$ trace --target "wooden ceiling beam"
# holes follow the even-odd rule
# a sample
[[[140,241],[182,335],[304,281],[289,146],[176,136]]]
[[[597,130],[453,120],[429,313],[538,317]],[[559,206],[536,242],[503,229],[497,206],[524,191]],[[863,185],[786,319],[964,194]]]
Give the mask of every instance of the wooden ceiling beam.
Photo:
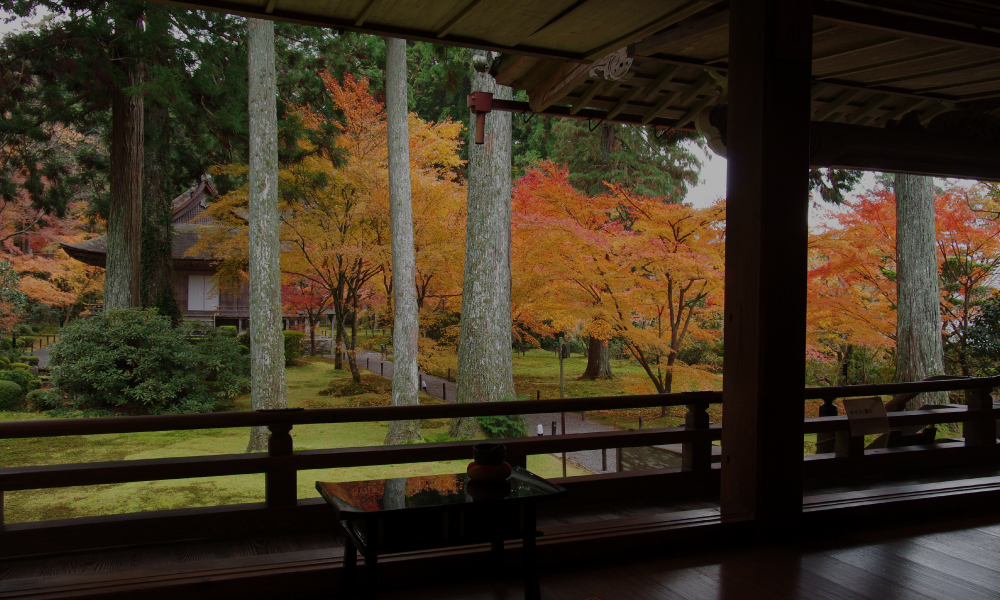
[[[884,68],[899,67],[914,63],[918,63],[930,58],[936,58],[967,50],[963,48],[945,48],[908,56],[903,58],[884,61],[867,65],[863,65],[829,73],[822,75],[814,75],[814,79],[820,80],[826,78],[837,78],[847,76],[851,76]]]
[[[634,45],[634,50],[637,55],[647,55],[656,53],[659,49],[682,42],[688,39],[713,32],[729,25],[729,10],[726,9],[693,22],[683,23],[673,28],[639,40]]]
[[[614,118],[626,108],[629,102],[639,95],[642,89],[639,85],[634,85],[629,91],[625,93],[615,106],[607,113],[607,118]]]
[[[710,73],[705,72],[700,78],[686,89],[680,89],[666,95],[643,115],[641,121],[644,125],[652,122],[662,110],[668,107],[676,101],[682,105],[686,104],[712,84],[714,80]]]
[[[868,82],[868,85],[878,85],[897,84],[924,78],[929,76],[954,74],[956,71],[967,70],[975,70],[987,66],[991,66],[1000,64],[1000,60],[993,58],[988,60],[981,60],[971,63],[959,66],[927,68],[917,72],[913,72],[902,75],[884,78]]]
[[[692,16],[722,1],[720,0],[692,0],[646,25],[614,40],[596,47],[584,53],[584,57],[591,60],[596,60],[622,47],[627,46],[640,39]]]
[[[529,103],[534,111],[539,112],[553,105],[570,93],[578,84],[586,79],[593,65],[566,62],[558,67],[546,80],[528,91],[529,97]],[[540,69],[548,67],[549,63],[540,61],[535,68]]]
[[[861,90],[845,90],[832,100],[822,107],[817,110],[813,117],[813,120],[822,121],[847,104],[865,92]]]
[[[441,38],[445,37],[451,30],[453,28],[466,18],[483,0],[471,0],[453,17],[437,32],[436,37]]]
[[[605,86],[608,82],[604,80],[598,79],[589,86],[580,97],[575,100],[572,105],[569,112],[570,115],[575,115],[589,103]]]
[[[677,126],[682,127],[697,117],[698,114],[708,106],[714,99],[710,97],[706,97],[696,102],[677,122]]]
[[[886,94],[877,94],[861,107],[846,115],[845,120],[848,124],[856,124],[867,118],[871,113],[879,108],[883,104],[893,96]]]
[[[639,116],[630,114],[621,114],[614,118],[608,118],[606,110],[586,109],[571,113],[571,108],[564,106],[553,106],[541,112],[533,112],[527,102],[494,99],[493,99],[492,109],[525,114],[535,114],[552,117],[567,117],[592,121],[624,124],[631,125],[646,125],[667,128],[684,131],[694,131],[693,127],[687,129],[677,126],[677,121],[671,119],[659,118],[644,123]]]
[[[933,100],[925,98],[912,98],[900,104],[900,105],[893,110],[888,112],[876,120],[871,124],[875,127],[884,127],[889,121],[894,120],[913,110],[915,110]]]
[[[926,19],[829,0],[815,0],[813,5],[814,17],[827,22],[891,33],[910,38],[940,42],[964,47],[996,50],[1000,49],[1000,33],[970,26],[966,27],[956,24]]]
[[[958,108],[954,103],[946,102],[940,102],[931,106],[921,114],[919,118],[921,125],[926,126],[935,117],[941,114]]]
[[[652,81],[643,88],[639,95],[642,100],[647,101],[651,101],[654,95],[666,84],[673,78],[682,67],[678,65],[671,65],[665,69]]]
[[[822,61],[837,58],[849,57],[853,55],[861,54],[889,46],[895,45],[909,40],[898,37],[857,48],[835,52],[828,55],[817,57],[813,57],[814,66],[818,61]]]

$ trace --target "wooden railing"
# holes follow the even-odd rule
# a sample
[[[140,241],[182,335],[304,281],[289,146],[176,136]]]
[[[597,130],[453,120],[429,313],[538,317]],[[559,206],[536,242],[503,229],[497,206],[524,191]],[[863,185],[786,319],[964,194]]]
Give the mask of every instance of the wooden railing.
[[[569,412],[672,406],[688,407],[684,427],[504,439],[511,462],[523,464],[528,455],[682,443],[683,469],[657,473],[640,488],[682,487],[685,481],[717,480],[719,471],[712,466],[712,442],[721,439],[722,426],[710,424],[707,408],[722,401],[722,392],[689,393],[400,407],[309,409],[87,419],[57,419],[0,423],[0,439],[26,438],[265,426],[271,431],[268,453],[243,454],[0,468],[0,516],[6,491],[265,473],[265,503],[188,509],[31,523],[0,524],[0,556],[85,547],[254,532],[274,528],[285,532],[291,524],[315,530],[330,515],[319,499],[297,499],[297,472],[304,470],[470,459],[473,441],[293,451],[291,432],[295,425]],[[889,414],[890,426],[899,427],[963,422],[965,443],[947,448],[920,448],[929,452],[959,448],[966,450],[928,461],[905,459],[914,464],[997,462],[996,424],[1000,409],[994,407],[988,391],[1000,383],[1000,378],[968,378],[943,381],[806,389],[805,399],[966,390],[968,406]],[[839,465],[849,465],[852,473],[858,472],[858,460],[875,465],[900,465],[899,453],[866,451],[850,434],[846,416],[805,418],[803,433],[832,433],[837,437],[836,452],[805,461],[806,477],[836,474]],[[604,475],[607,485],[621,485],[623,474]]]

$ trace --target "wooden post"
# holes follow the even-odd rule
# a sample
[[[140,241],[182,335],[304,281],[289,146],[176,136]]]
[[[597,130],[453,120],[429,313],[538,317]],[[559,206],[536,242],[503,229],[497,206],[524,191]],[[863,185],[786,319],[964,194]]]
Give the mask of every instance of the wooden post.
[[[703,442],[690,442],[682,444],[682,471],[704,471],[711,470],[712,446],[711,440]],[[707,411],[708,403],[695,403],[687,406],[688,410],[685,416],[685,428],[689,430],[708,430],[710,423]]]
[[[995,419],[966,422],[962,424],[965,446],[984,446],[997,445],[997,423]],[[986,388],[966,390],[966,403],[968,410],[988,410],[993,408],[993,401],[990,389]]]
[[[280,465],[270,468],[265,474],[265,502],[269,508],[295,506],[297,502],[297,470]],[[267,425],[270,432],[268,440],[268,454],[272,457],[282,457],[291,456],[293,449],[293,441],[290,434],[293,425],[284,423],[275,423]]]
[[[724,333],[726,353],[723,390],[725,419],[722,449],[721,513],[725,517],[755,520],[754,533],[765,538],[794,532],[802,514],[802,462],[804,369],[788,367],[802,364],[805,343],[805,325],[808,224],[810,107],[812,35],[812,9],[810,0],[730,0],[727,138],[728,163]]]
[[[836,457],[855,457],[864,455],[864,436],[852,436],[849,430],[837,431],[835,435],[835,453]]]
[[[565,450],[562,454],[562,469],[563,477],[567,477],[567,458]],[[561,412],[561,434],[564,435],[566,434],[566,425],[565,412]]]
[[[832,453],[835,449],[835,434],[827,432],[816,433],[816,454]],[[833,398],[826,398],[818,410],[818,416],[822,417],[838,415],[838,409]]]

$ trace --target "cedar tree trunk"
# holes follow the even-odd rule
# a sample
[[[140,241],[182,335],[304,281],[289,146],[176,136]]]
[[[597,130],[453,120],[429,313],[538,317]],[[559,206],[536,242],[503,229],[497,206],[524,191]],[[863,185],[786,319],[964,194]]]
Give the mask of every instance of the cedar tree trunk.
[[[938,268],[937,264],[933,181],[931,177],[915,175],[897,174],[895,178],[897,233],[897,330],[896,381],[919,381],[929,376],[944,373]],[[948,403],[948,393],[921,394],[909,403],[912,410],[925,403],[940,404]]]
[[[169,318],[176,325],[182,317],[174,291],[172,261],[172,208],[170,195],[166,193],[164,182],[164,164],[167,159],[167,110],[151,102],[145,106],[143,178],[143,195],[140,292],[142,306],[156,308],[160,314]]]
[[[143,97],[133,89],[141,84],[141,69],[134,66],[125,66],[126,84],[134,90],[126,92],[115,86],[112,95],[112,129],[110,155],[111,168],[110,179],[110,207],[107,226],[107,257],[104,290],[104,305],[106,309],[122,309],[140,306],[140,259],[142,215],[143,157]]]
[[[274,40],[274,26],[272,21],[252,19],[248,20],[250,157],[249,162],[249,262],[251,357],[251,404],[253,410],[285,408],[287,404],[282,327],[278,194],[277,121]],[[267,447],[267,431],[265,427],[252,428],[248,451],[264,451]]]
[[[418,372],[418,315],[415,274],[415,252],[412,211],[409,154],[406,60],[406,41],[398,38],[386,38],[386,95],[390,204],[390,215],[393,303],[394,304],[392,406],[419,405]],[[420,439],[420,421],[391,421],[384,443],[393,444]]]
[[[467,228],[458,358],[456,402],[487,402],[513,398],[510,246],[511,242],[511,113],[494,110],[485,116],[485,144],[469,143]],[[472,91],[493,92],[496,99],[513,99],[512,88],[497,85],[492,75],[477,70],[472,76]],[[478,423],[473,417],[452,420],[449,435],[453,437],[474,437],[478,431]],[[473,63],[480,67],[490,61],[490,53],[476,51]],[[474,114],[470,120],[469,140],[475,140],[476,120]]]

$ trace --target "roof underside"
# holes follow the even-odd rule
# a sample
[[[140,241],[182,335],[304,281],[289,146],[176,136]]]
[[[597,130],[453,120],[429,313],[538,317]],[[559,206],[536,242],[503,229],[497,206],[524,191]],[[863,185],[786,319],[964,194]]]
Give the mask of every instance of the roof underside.
[[[495,50],[506,54],[493,68],[500,82],[529,92],[533,111],[560,104],[561,111],[574,114],[589,107],[592,118],[630,116],[624,120],[691,128],[695,114],[725,98],[728,54],[728,6],[724,0],[336,0],[317,2],[313,0],[203,0],[168,3],[391,36]],[[880,126],[914,110],[924,124],[941,113],[965,107],[988,113],[1000,109],[1000,5],[982,0],[814,0],[814,120]],[[593,69],[597,60],[619,50],[634,62],[620,78],[610,78],[607,70]]]

